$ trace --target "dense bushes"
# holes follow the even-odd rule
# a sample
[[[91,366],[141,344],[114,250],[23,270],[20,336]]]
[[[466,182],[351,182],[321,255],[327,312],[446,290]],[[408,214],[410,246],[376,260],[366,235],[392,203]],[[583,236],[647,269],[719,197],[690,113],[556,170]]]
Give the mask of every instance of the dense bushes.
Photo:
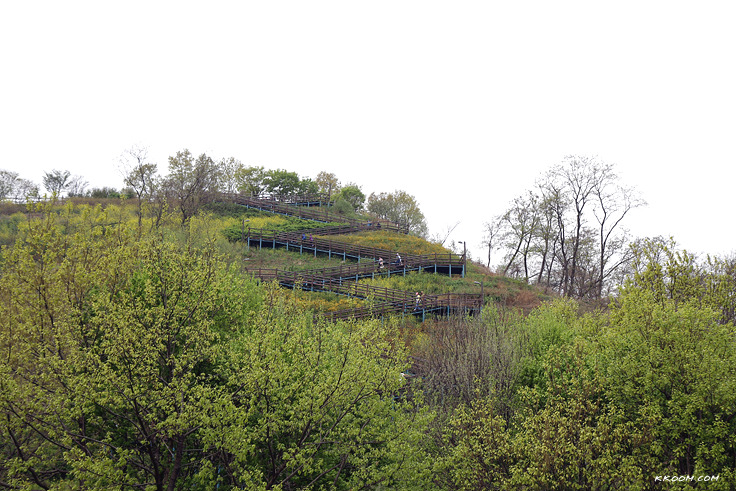
[[[43,219],[29,222],[14,248],[4,251],[0,296],[0,387],[0,426],[0,481],[9,487],[203,489],[247,488],[252,489],[356,488],[380,485],[389,488],[423,488],[430,482],[429,463],[421,440],[431,415],[421,404],[421,397],[399,399],[405,383],[399,374],[406,369],[406,352],[389,344],[391,324],[374,322],[346,325],[319,322],[227,268],[204,233],[181,243],[158,235],[139,237],[135,226],[115,225],[106,211],[88,209],[79,215],[45,213]]]
[[[522,321],[515,320],[500,331],[497,319],[485,319],[486,333],[460,349],[466,356],[453,372],[456,385],[474,365],[469,356],[483,340],[499,338],[509,346],[520,346],[519,362],[507,355],[517,350],[484,348],[491,358],[490,366],[519,367],[510,371],[475,370],[478,396],[457,406],[446,427],[445,458],[437,479],[451,489],[654,489],[656,476],[720,476],[708,489],[730,489],[736,477],[736,345],[733,325],[719,325],[717,312],[694,305],[657,300],[650,292],[632,287],[625,290],[611,312],[578,316],[569,303],[546,305]],[[512,405],[498,382],[510,379],[507,374],[516,372]],[[487,391],[488,377],[496,383]]]

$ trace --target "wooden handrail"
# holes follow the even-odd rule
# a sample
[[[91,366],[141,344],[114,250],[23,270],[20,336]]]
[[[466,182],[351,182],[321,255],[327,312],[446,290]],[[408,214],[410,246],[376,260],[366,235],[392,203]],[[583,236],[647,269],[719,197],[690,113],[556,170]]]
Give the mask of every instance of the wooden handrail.
[[[364,257],[373,259],[384,258],[384,265],[395,264],[394,258],[397,252],[389,250],[350,244],[340,241],[315,237],[303,239],[300,232],[281,232],[268,229],[252,229],[248,230],[248,241],[264,241],[269,242],[280,241],[290,246],[305,247],[309,250],[316,248],[332,252],[336,254],[342,254],[360,258]],[[453,265],[464,265],[464,257],[451,253],[438,253],[419,255],[400,252],[403,264],[415,266],[427,266],[432,264]]]
[[[359,263],[354,265],[299,271],[287,271],[275,269],[254,269],[249,272],[263,281],[276,281],[285,286],[324,291],[365,298],[373,298],[379,301],[370,306],[330,312],[323,314],[331,319],[360,318],[390,313],[463,309],[476,309],[481,306],[483,300],[480,295],[452,293],[422,296],[417,304],[416,293],[363,284],[352,280],[364,275],[389,273],[397,269],[403,270],[441,265],[445,267],[462,266],[464,272],[465,257],[450,253],[436,253],[423,255],[401,254],[402,261],[399,265],[394,259],[397,252],[383,249],[361,246],[319,237],[315,238],[312,234],[317,232],[321,235],[332,235],[384,228],[388,229],[390,225],[379,226],[382,222],[352,221],[339,217],[335,221],[347,222],[347,225],[328,227],[319,230],[309,229],[292,232],[282,232],[266,229],[248,229],[247,242],[271,242],[274,247],[280,242],[287,247],[298,247],[302,250],[320,251],[345,257],[374,259],[371,264]],[[319,221],[331,221],[327,212],[308,213],[300,212],[294,214],[294,204],[286,205],[273,199],[246,198],[240,195],[229,195],[234,202],[304,218],[317,215]],[[378,258],[384,258],[383,269],[378,264]]]
[[[275,196],[263,197],[258,197],[229,193],[222,193],[220,198],[242,205],[273,212],[326,223],[334,222],[337,223],[347,223],[353,226],[366,226],[369,224],[376,228],[398,231],[402,233],[408,233],[408,227],[404,226],[385,220],[362,220],[352,219],[330,213],[326,209],[323,211],[316,211],[307,209],[277,200]],[[281,200],[285,197],[277,197]]]
[[[447,293],[421,296],[418,304],[415,293],[379,286],[367,285],[351,281],[343,281],[333,278],[306,275],[301,272],[292,272],[275,269],[256,269],[248,271],[263,281],[277,281],[293,288],[298,286],[305,289],[314,289],[352,296],[374,299],[378,301],[372,306],[340,310],[326,313],[331,318],[339,318],[358,317],[398,311],[413,312],[417,310],[432,311],[439,309],[478,309],[483,301],[479,294],[465,294]]]

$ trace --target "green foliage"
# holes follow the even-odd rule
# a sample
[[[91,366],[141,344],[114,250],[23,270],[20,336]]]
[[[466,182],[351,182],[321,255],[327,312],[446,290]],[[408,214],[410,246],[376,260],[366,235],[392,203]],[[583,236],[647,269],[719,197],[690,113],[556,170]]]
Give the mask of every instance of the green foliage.
[[[622,297],[605,329],[600,334],[601,352],[599,362],[604,368],[610,396],[624,411],[630,420],[636,421],[639,408],[651,406],[660,419],[655,429],[657,446],[653,450],[663,469],[672,473],[687,474],[718,474],[730,481],[735,476],[736,440],[736,334],[732,325],[719,325],[716,312],[690,304],[677,306],[674,300],[660,301],[653,292],[643,289],[629,289]]]
[[[347,235],[333,236],[334,239],[343,242],[392,251],[400,251],[400,253],[421,255],[426,254],[449,254],[450,251],[438,244],[432,243],[415,236],[407,235],[386,231],[372,231]],[[383,258],[387,260],[390,258]]]
[[[248,195],[260,195],[264,190],[263,180],[265,176],[265,169],[260,166],[250,166],[248,167],[240,167],[234,171],[234,180],[235,180],[238,192]]]
[[[171,241],[166,234],[140,237],[134,223],[116,222],[108,210],[85,208],[77,214],[71,205],[58,214],[47,211],[41,220],[28,221],[20,241],[3,253],[3,273],[0,277],[0,407],[0,481],[11,487],[201,489],[216,487],[347,489],[364,487],[417,488],[430,485],[429,466],[422,438],[431,414],[422,408],[420,394],[410,398],[400,374],[406,367],[407,352],[390,344],[392,325],[375,323],[349,325],[314,323],[311,316],[225,267],[208,237],[208,217],[194,217],[185,242]]]
[[[546,357],[552,348],[562,346],[571,342],[575,335],[575,327],[577,315],[577,305],[574,301],[567,299],[557,299],[534,310],[524,321],[524,354],[520,376],[521,383],[527,387],[534,387],[543,392],[546,388],[546,381],[544,365]]]
[[[344,216],[349,216],[354,215],[354,209],[352,205],[346,200],[340,197],[334,202],[332,209],[339,215]]]
[[[438,460],[436,471],[446,488],[471,491],[482,489],[501,489],[505,481],[509,478],[510,467],[513,462],[513,450],[506,421],[500,414],[491,398],[478,398],[467,404],[461,405],[455,412],[447,427],[446,443],[449,447],[449,453]]]
[[[676,310],[681,304],[689,304],[711,308],[719,312],[721,323],[736,321],[736,297],[733,293],[736,289],[736,260],[726,258],[708,257],[705,263],[698,262],[696,256],[684,250],[679,250],[673,239],[666,240],[660,237],[640,241],[632,245],[633,258],[632,263],[633,273],[623,284],[623,291],[634,289],[643,289],[651,292],[655,301],[663,305],[671,300]]]
[[[334,265],[328,259],[279,250],[260,250],[226,240],[223,229],[239,238],[244,227],[301,231],[311,222],[220,206],[192,215],[184,227],[162,220],[154,235],[138,227],[135,205],[123,203],[103,207],[37,205],[30,220],[19,213],[0,222],[0,238],[8,238],[0,263],[0,484],[21,489],[163,488],[190,489],[404,489],[440,487],[448,489],[656,489],[656,475],[720,475],[708,489],[730,489],[736,477],[736,333],[733,327],[735,260],[727,258],[698,259],[668,242],[655,239],[635,245],[634,271],[609,310],[581,315],[578,303],[568,299],[551,301],[525,315],[487,303],[482,316],[437,320],[399,329],[396,319],[330,324],[312,313],[356,306],[363,302],[342,296],[286,290],[249,280],[246,266],[299,270]],[[477,270],[466,278],[419,273],[374,280],[372,284],[425,293],[479,292],[478,279],[492,297],[522,296],[521,282],[487,277]],[[344,241],[412,254],[449,253],[418,238],[387,232],[375,232],[338,237]]]
[[[286,303],[280,303],[277,295],[268,308],[255,317],[244,335],[233,341],[232,357],[227,375],[230,384],[242,389],[242,401],[221,430],[212,434],[220,446],[232,453],[235,459],[229,469],[244,482],[261,481],[269,486],[280,485],[297,489],[314,488],[351,488],[380,485],[389,488],[419,488],[428,485],[428,464],[422,449],[422,430],[429,416],[414,399],[402,400],[395,397],[402,392],[403,381],[399,375],[405,368],[404,355],[386,342],[386,328],[377,322],[348,325],[317,323]],[[250,422],[245,428],[236,423],[245,420]]]
[[[307,230],[314,230],[314,234],[318,234],[320,228],[339,225],[335,223],[324,223],[311,221],[297,218],[276,216],[268,214],[263,214],[250,219],[249,217],[248,222],[242,222],[239,224],[234,224],[224,227],[221,232],[224,237],[231,241],[239,241],[243,240],[243,236],[251,229],[260,231],[264,229],[269,231],[280,232],[291,232]]]
[[[107,198],[108,199],[116,199],[121,197],[120,192],[114,188],[110,187],[104,187],[100,188],[93,188],[88,192],[89,197],[99,199]]]
[[[514,458],[505,485],[506,489],[609,489],[616,486],[625,489],[646,489],[654,478],[649,474],[657,462],[648,454],[653,438],[651,429],[653,416],[647,411],[642,409],[640,418],[633,424],[618,407],[607,400],[605,389],[596,366],[590,362],[588,344],[579,339],[571,344],[552,348],[545,357],[544,372],[547,382],[544,393],[528,389],[521,392],[524,403],[519,413],[511,443]]]
[[[220,397],[211,370],[219,355],[219,338],[227,335],[235,319],[254,306],[242,281],[239,298],[231,297],[234,278],[225,273],[209,250],[178,251],[173,244],[152,239],[136,242],[129,228],[108,226],[109,214],[87,208],[79,217],[47,214],[42,222],[29,221],[27,234],[6,257],[3,280],[2,345],[7,355],[2,364],[4,431],[3,451],[8,459],[7,476],[12,482],[23,482],[27,478],[39,484],[63,481],[83,488],[151,482],[159,487],[194,476],[204,456],[192,452],[202,415],[207,414],[206,401]],[[45,429],[39,434],[32,430],[37,423]]]
[[[19,224],[25,220],[25,216],[21,213],[15,213],[9,216],[0,216],[0,246],[5,245],[9,245],[13,243],[19,231]]]
[[[300,178],[296,172],[291,172],[281,169],[264,171],[261,180],[261,184],[264,191],[271,194],[281,195],[302,194],[318,193],[318,185],[308,178]]]
[[[367,204],[367,210],[371,213],[379,217],[408,227],[409,231],[413,234],[420,237],[425,237],[428,231],[425,217],[421,211],[415,198],[404,191],[397,190],[392,193],[383,193],[377,194],[373,193],[368,197]]]
[[[717,312],[688,303],[676,305],[673,299],[660,300],[649,289],[629,287],[611,312],[578,317],[574,303],[561,301],[542,307],[520,323],[522,358],[511,415],[506,411],[508,399],[493,390],[458,407],[447,427],[445,458],[438,462],[437,475],[455,489],[653,489],[656,475],[720,475],[720,480],[709,485],[714,489],[730,489],[736,472],[736,334],[732,325],[719,325]]]
[[[362,210],[365,203],[366,197],[362,191],[360,187],[354,184],[351,184],[344,187],[340,190],[339,197],[346,201],[351,205],[353,210]]]

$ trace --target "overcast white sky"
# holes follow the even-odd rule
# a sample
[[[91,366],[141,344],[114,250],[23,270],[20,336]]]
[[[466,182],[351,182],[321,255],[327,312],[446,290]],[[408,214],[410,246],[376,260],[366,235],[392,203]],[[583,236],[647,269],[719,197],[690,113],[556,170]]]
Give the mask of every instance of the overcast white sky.
[[[357,182],[365,193],[403,190],[416,197],[434,234],[460,221],[452,239],[467,242],[475,257],[481,256],[482,226],[566,154],[593,155],[616,166],[624,182],[637,188],[650,205],[633,213],[628,225],[637,236],[670,235],[692,252],[723,254],[736,251],[732,214],[736,155],[736,24],[731,1],[508,2],[486,1],[270,1],[255,2],[73,1],[1,2],[0,7],[0,165],[40,184],[44,170],[65,169],[84,176],[92,186],[123,187],[116,158],[134,144],[144,145],[165,174],[167,157],[185,148],[217,158],[234,156],[246,164],[285,169],[313,178],[322,170],[335,173],[343,183]]]

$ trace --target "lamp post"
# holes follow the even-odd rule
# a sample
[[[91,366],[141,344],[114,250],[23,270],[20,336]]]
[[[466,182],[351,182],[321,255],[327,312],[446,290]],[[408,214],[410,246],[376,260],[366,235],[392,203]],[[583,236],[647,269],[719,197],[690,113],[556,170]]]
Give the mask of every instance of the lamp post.
[[[462,240],[463,246],[463,270],[462,277],[464,278],[465,276],[467,264],[467,255],[466,242]]]
[[[250,220],[244,218],[242,222],[241,229],[241,240],[246,242],[247,245],[247,250],[249,251],[250,226],[248,226],[248,237],[247,242],[246,240],[245,231],[245,224],[246,222],[250,222]]]
[[[481,317],[482,315],[482,311],[484,303],[484,282],[483,280],[480,282],[476,281],[473,283],[478,284],[480,284],[481,288],[481,300],[479,312],[481,313]]]

